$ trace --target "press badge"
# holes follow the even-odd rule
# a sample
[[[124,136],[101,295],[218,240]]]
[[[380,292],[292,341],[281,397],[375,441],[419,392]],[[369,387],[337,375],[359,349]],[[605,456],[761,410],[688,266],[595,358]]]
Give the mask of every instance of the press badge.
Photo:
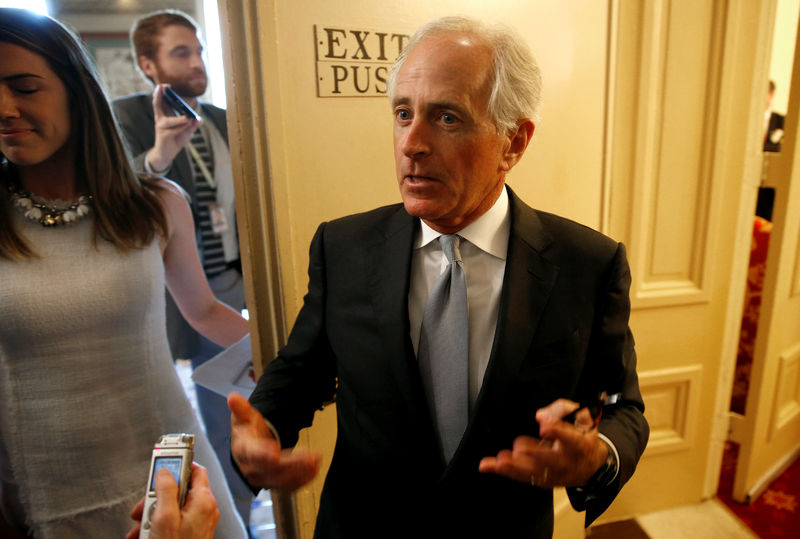
[[[210,208],[210,213],[212,229],[215,234],[220,234],[228,230],[228,222],[223,207],[218,204],[213,204]]]

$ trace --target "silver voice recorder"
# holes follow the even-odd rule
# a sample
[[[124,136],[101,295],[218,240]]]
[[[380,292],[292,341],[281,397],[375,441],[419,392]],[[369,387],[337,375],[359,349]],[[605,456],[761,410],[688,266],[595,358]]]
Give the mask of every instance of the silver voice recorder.
[[[178,500],[179,506],[183,506],[186,498],[192,470],[193,450],[195,438],[193,434],[178,433],[162,435],[157,441],[153,450],[145,498],[145,502],[140,531],[139,539],[149,539],[152,516],[157,502],[154,482],[156,473],[161,469],[166,469],[172,473],[178,486]]]

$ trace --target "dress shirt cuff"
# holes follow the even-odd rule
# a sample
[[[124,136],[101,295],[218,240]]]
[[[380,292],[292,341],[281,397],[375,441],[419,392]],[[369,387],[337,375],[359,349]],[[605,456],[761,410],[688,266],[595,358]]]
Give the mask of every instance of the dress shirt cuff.
[[[257,496],[262,489],[262,487],[255,487],[251,485],[242,473],[237,462],[233,457],[232,450],[229,457],[234,470],[240,477],[245,484],[253,493],[254,496]],[[274,436],[280,445],[280,437],[277,431],[271,422],[264,418],[264,422]]]
[[[608,452],[612,455],[615,463],[613,476],[604,479],[602,483],[598,483],[594,476],[589,480],[589,484],[579,487],[574,487],[575,491],[584,498],[583,505],[597,497],[599,490],[611,485],[616,479],[619,473],[619,455],[615,446],[608,437],[598,432],[598,436],[608,447]]]
[[[616,464],[615,473],[609,480],[606,486],[614,481],[619,473],[619,464],[620,460],[619,455],[617,449],[612,441],[608,437],[603,434],[598,432],[598,437],[602,440],[609,446],[609,450],[613,452]]]
[[[164,170],[158,171],[154,170],[150,164],[148,157],[149,151],[144,154],[144,169],[146,173],[156,175],[162,176],[168,171],[170,167],[168,165]]]
[[[264,421],[266,425],[280,445],[281,443],[280,436],[279,436],[278,432],[274,426],[270,421],[265,418],[264,417]],[[282,445],[279,446],[282,448]]]

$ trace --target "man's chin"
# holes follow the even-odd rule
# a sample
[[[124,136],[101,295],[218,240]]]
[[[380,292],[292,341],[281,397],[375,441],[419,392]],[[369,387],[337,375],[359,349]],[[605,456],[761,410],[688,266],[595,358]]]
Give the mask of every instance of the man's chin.
[[[415,217],[417,217],[427,221],[432,220],[436,220],[442,213],[440,205],[435,201],[428,200],[409,196],[404,196],[403,201],[406,212]]]
[[[206,92],[207,86],[206,82],[201,84],[172,84],[171,86],[175,92],[179,95],[184,98],[196,98],[202,96]]]

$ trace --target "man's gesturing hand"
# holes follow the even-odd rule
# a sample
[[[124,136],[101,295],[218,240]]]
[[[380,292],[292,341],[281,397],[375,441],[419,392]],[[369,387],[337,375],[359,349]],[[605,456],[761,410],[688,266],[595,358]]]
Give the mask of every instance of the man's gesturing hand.
[[[304,450],[296,450],[282,449],[270,430],[261,414],[251,406],[245,398],[237,393],[231,393],[228,397],[228,405],[231,411],[232,438],[231,447],[233,457],[243,475],[252,486],[289,492],[293,491],[312,480],[319,472],[321,455]]]
[[[540,438],[519,435],[514,441],[512,449],[500,451],[496,457],[484,457],[479,464],[479,471],[503,475],[512,479],[542,487],[565,486],[583,486],[600,467],[606,458],[608,447],[597,435],[597,429],[587,409],[579,411],[574,425],[560,419],[579,408],[577,403],[563,399],[558,399],[546,407],[538,410],[536,414],[536,419],[540,426]]]

